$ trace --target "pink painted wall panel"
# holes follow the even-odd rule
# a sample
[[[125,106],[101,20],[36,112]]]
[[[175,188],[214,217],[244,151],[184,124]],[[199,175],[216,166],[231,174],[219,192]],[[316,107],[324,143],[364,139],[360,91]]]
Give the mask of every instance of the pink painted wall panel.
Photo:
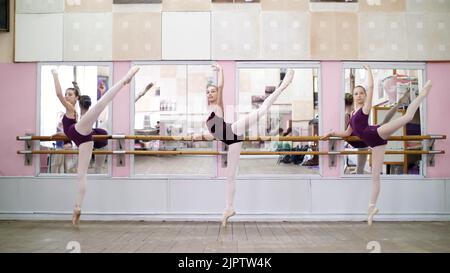
[[[16,141],[16,136],[23,135],[26,133],[36,133],[36,122],[37,64],[33,63],[25,64],[0,64],[0,100],[1,104],[0,111],[0,124],[1,132],[0,141],[1,145],[0,168],[0,176],[33,176],[35,173],[34,164],[32,166],[24,166],[24,155],[17,155],[17,150],[24,150],[24,142]],[[33,164],[38,157],[34,156]]]
[[[322,123],[323,132],[318,132],[323,134],[332,130],[340,131],[340,115],[335,113],[341,113],[343,109],[340,109],[342,97],[342,92],[341,88],[342,84],[342,66],[341,62],[321,62],[321,69],[321,107],[322,111],[320,115],[322,118]],[[328,168],[329,161],[329,157],[323,155],[321,162],[324,177],[339,177],[340,173],[340,166],[339,162],[334,168]],[[328,150],[328,142],[322,142],[323,150]]]
[[[427,134],[440,134],[447,135],[447,140],[437,140],[435,143],[435,150],[445,150],[447,154],[435,156],[435,167],[428,167],[428,171],[427,176],[434,178],[450,178],[450,96],[450,63],[447,62],[443,63],[427,63],[427,79],[432,81],[433,87],[427,98]]]
[[[112,118],[113,122],[112,129],[113,130],[112,134],[121,134],[130,135],[130,107],[131,85],[126,85],[116,96],[113,101],[113,111]],[[125,166],[119,167],[117,165],[117,156],[113,156],[112,167],[112,177],[128,177],[130,174],[130,160],[129,156],[125,156]],[[130,68],[130,62],[114,62],[114,75],[113,79],[115,83],[121,79],[128,71]],[[125,144],[126,150],[131,150],[131,143],[128,139]],[[113,150],[116,150],[117,141],[113,141]]]

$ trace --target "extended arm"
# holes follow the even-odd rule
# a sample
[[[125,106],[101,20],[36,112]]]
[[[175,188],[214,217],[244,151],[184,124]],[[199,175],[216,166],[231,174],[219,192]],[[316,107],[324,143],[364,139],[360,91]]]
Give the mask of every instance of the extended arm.
[[[364,68],[367,70],[368,74],[368,81],[367,92],[366,97],[367,95],[362,111],[363,109],[364,114],[368,115],[371,111],[372,105],[373,96],[374,84],[373,76],[371,68],[369,66],[365,65]]]

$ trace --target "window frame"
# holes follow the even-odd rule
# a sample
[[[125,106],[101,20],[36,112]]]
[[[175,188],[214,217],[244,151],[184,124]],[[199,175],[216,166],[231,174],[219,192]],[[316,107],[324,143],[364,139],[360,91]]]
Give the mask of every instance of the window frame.
[[[342,62],[341,77],[341,84],[340,97],[344,98],[345,94],[345,69],[364,69],[362,65],[368,65],[373,69],[387,69],[422,70],[422,84],[424,84],[427,80],[426,62],[364,62]],[[427,164],[428,156],[423,154],[420,167],[420,174],[403,174],[399,175],[391,174],[382,174],[381,179],[403,180],[407,180],[419,178],[425,178],[427,174]],[[340,164],[340,177],[347,179],[363,179],[370,178],[372,174],[344,174],[344,157],[341,156],[339,160]],[[427,98],[425,98],[420,107],[421,131],[423,136],[427,131]],[[345,103],[342,98],[339,103],[340,111],[340,120],[339,124],[340,128],[344,128],[345,118]],[[341,140],[340,149],[344,151],[344,142]]]
[[[220,162],[219,156],[213,155],[204,155],[204,157],[209,157],[214,158],[214,168],[212,171],[212,175],[206,174],[187,174],[189,175],[181,174],[136,174],[135,161],[135,155],[130,155],[130,178],[138,179],[155,180],[167,179],[172,180],[206,180],[219,178],[218,173],[219,170],[218,165]],[[133,66],[160,65],[183,65],[187,66],[192,65],[207,65],[209,66],[215,63],[214,61],[134,61],[130,64]],[[135,98],[136,94],[135,85],[135,79],[133,79],[131,83],[130,98],[130,129],[129,127],[130,132],[134,132],[135,130],[134,126],[135,122]],[[216,141],[213,141],[213,146],[211,150],[218,151],[218,146]],[[130,150],[134,152],[135,148],[134,145],[130,145]],[[195,156],[200,156],[198,155],[192,155]]]
[[[101,62],[39,62],[37,70],[37,85],[36,108],[36,135],[40,135],[41,123],[41,100],[42,96],[41,83],[41,74],[43,65],[44,66],[104,66],[109,68],[110,72],[109,83],[108,83],[110,87],[114,82],[114,66],[113,62],[105,62],[99,61]],[[42,173],[40,171],[41,163],[40,156],[36,156],[35,161],[35,177],[56,178],[65,178],[69,177],[71,178],[76,177],[77,173],[69,174],[64,174]],[[107,174],[88,174],[88,177],[103,178],[112,178],[112,155],[108,155]],[[113,106],[112,104],[108,106],[108,117],[110,117],[107,125],[112,129],[113,122],[112,118],[113,110]],[[33,149],[35,149],[37,145],[38,141],[33,142]],[[107,147],[114,148],[110,140]]]
[[[323,110],[321,101],[322,97],[321,68],[321,62],[315,61],[297,62],[299,61],[270,61],[242,62],[236,61],[235,82],[235,105],[239,106],[239,69],[244,68],[256,69],[267,68],[283,68],[306,69],[317,69],[318,98],[319,126],[319,135],[322,135],[323,129],[323,118],[322,116]],[[323,177],[324,156],[319,156],[319,174],[281,174],[274,175],[268,174],[254,175],[256,174],[246,175],[238,175],[238,178],[243,179],[255,179],[259,180],[263,179],[272,180],[294,180],[317,179]],[[319,141],[319,150],[322,150],[326,147],[324,141]],[[238,114],[236,111],[234,117],[236,120]]]

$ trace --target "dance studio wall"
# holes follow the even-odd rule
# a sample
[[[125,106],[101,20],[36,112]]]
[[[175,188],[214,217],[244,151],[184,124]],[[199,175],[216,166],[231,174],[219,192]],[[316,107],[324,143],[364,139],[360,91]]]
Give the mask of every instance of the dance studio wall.
[[[370,6],[364,0],[357,4],[340,4],[353,8],[329,11],[325,8],[313,9],[307,0],[298,1],[290,0],[279,1],[267,0],[251,4],[212,4],[207,1],[164,1],[160,4],[113,4],[113,0],[93,1],[88,0],[72,1],[16,0],[16,27],[15,60],[20,62],[39,61],[99,61],[122,60],[315,60],[371,60],[424,61],[450,60],[450,1],[430,0],[424,1],[408,0],[382,0],[380,6]],[[323,8],[331,3],[322,3]]]
[[[446,155],[438,156],[436,158],[436,167],[428,169],[428,175],[431,177],[450,177],[450,127],[450,123],[448,120],[450,116],[450,82],[448,78],[450,74],[450,63],[446,62],[438,63],[427,63],[427,79],[432,80],[433,84],[432,95],[427,98],[427,127],[429,134],[434,133],[447,135],[447,139],[442,141],[437,141],[435,145],[435,150],[442,150],[446,151]]]
[[[0,64],[0,100],[3,104],[0,108],[0,126],[1,130],[0,141],[0,149],[2,153],[0,160],[0,176],[35,176],[35,166],[24,166],[24,156],[17,155],[15,151],[24,149],[24,143],[15,140],[16,136],[37,132],[37,96],[38,88],[37,75],[38,63],[28,63],[26,64]],[[438,62],[436,63],[427,63],[427,78],[433,80],[433,87],[432,92],[427,102],[427,132],[434,134],[444,134],[450,137],[450,127],[444,122],[446,117],[450,117],[450,108],[446,105],[450,100],[449,88],[450,84],[450,62]],[[335,114],[340,112],[338,101],[340,97],[337,86],[341,86],[342,76],[342,62],[321,62],[321,81],[322,127],[324,132],[332,129],[337,130],[340,123],[340,116]],[[112,133],[117,134],[130,134],[130,90],[127,86],[113,102],[112,124]],[[450,178],[450,168],[448,168],[450,145],[449,139],[437,141],[435,149],[448,151],[446,154],[436,156],[436,167],[427,167],[427,178]],[[234,89],[236,62],[221,62],[225,70],[225,76],[227,80],[225,87],[225,103],[234,105],[235,97]],[[130,163],[127,157],[123,167],[117,167],[116,158],[113,157],[112,170],[112,177],[130,177]],[[322,157],[321,162],[324,177],[335,178],[340,176],[340,166],[328,168],[328,157]],[[114,62],[114,80],[119,79],[129,68],[131,62]],[[218,162],[218,174],[220,178],[225,174],[220,162]],[[322,149],[327,150],[327,143],[322,143]],[[228,120],[232,121],[232,115],[228,115]],[[126,142],[126,147],[130,147],[130,142]]]

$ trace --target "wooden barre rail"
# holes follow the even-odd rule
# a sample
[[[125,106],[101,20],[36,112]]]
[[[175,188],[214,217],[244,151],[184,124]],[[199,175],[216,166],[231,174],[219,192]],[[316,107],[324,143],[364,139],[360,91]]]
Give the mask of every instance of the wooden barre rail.
[[[296,142],[307,141],[322,141],[335,140],[356,141],[360,141],[361,139],[355,136],[342,138],[340,137],[331,137],[323,140],[321,136],[289,136],[285,137],[273,136],[260,136],[258,137],[245,137],[245,141],[292,141]],[[150,141],[154,140],[171,141],[192,141],[192,136],[156,136],[134,135],[93,135],[93,140],[117,139],[138,140],[145,140]],[[390,141],[419,141],[423,140],[446,139],[446,135],[423,135],[419,136],[393,136],[388,139]],[[15,138],[19,141],[68,141],[69,139],[64,135],[55,135],[53,136],[18,136]],[[203,139],[201,140],[194,140],[197,141],[213,141],[213,139]]]
[[[93,154],[104,155],[125,155],[123,154],[132,155],[224,155],[228,152],[210,151],[136,151],[115,151],[97,150],[92,152]],[[334,152],[312,151],[247,151],[241,152],[241,155],[343,155],[366,154],[371,154],[370,149],[365,151],[338,151]],[[18,154],[62,154],[67,155],[74,154],[78,154],[78,150],[32,150],[28,151],[17,151]],[[431,150],[433,151],[418,150],[404,151],[398,150],[385,151],[386,154],[405,154],[410,155],[445,154],[445,151]]]

